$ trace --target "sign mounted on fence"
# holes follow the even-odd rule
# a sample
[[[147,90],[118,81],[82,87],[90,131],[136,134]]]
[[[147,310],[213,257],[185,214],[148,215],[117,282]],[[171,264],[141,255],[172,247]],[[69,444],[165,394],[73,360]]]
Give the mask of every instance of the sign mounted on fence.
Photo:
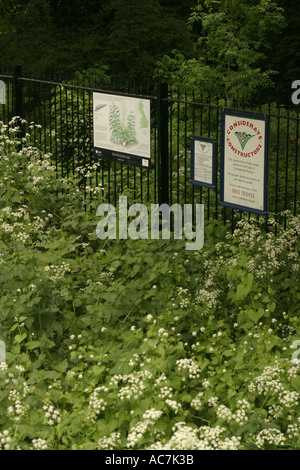
[[[191,183],[197,185],[203,186],[208,188],[215,189],[216,187],[216,143],[213,139],[204,137],[191,136]]]
[[[221,131],[221,167],[220,190],[220,201],[223,206],[255,213],[261,215],[266,215],[267,211],[268,191],[268,151],[269,129],[269,121],[268,117],[262,115],[226,110],[222,112]]]
[[[6,104],[6,90],[5,83],[2,81],[0,81],[0,104]]]
[[[109,161],[145,168],[151,168],[151,137],[150,114],[150,100],[102,93],[93,92],[93,99],[94,144],[94,153],[96,157]]]

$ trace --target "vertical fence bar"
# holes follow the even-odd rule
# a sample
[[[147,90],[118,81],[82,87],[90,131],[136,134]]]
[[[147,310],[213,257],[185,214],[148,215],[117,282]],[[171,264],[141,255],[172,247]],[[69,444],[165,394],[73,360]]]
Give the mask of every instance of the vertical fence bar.
[[[215,176],[216,180],[215,199],[215,218],[217,221],[218,217],[218,193],[219,195],[218,186],[218,179],[219,159],[219,147],[220,149],[219,140],[219,131],[220,115],[219,98],[217,95],[217,116],[216,137],[216,161]]]
[[[164,83],[160,83],[158,89],[158,165],[158,198],[159,204],[168,204],[169,200],[169,166],[168,143],[168,85]]]
[[[297,184],[298,168],[299,148],[299,111],[297,111],[296,138],[296,144],[295,163],[295,172],[294,191],[294,216],[296,216],[297,210]]]
[[[187,144],[188,146],[187,138],[187,134],[188,114],[188,108],[187,99],[188,101],[187,91],[185,90],[185,97],[184,118],[184,123],[185,121],[184,129],[184,204],[187,204]]]
[[[288,110],[288,115],[286,133],[286,152],[285,173],[285,194],[284,201],[285,199],[284,206],[284,210],[286,211],[288,207],[288,184],[289,164],[289,143],[290,125],[289,112]],[[287,218],[285,213],[284,222],[284,227],[286,230],[287,222]]]
[[[21,80],[22,74],[22,68],[19,64],[13,67],[13,107],[14,115],[19,117],[20,139],[25,136],[25,132],[24,125],[20,121],[24,118],[23,93],[23,85]]]
[[[16,65],[13,69],[13,97],[14,95],[13,109],[15,116],[23,117],[23,93],[22,82],[20,79],[22,76],[22,68],[20,65]]]
[[[180,201],[180,90],[178,87],[177,92],[177,102],[178,100],[177,109],[177,169],[176,167],[177,173],[177,202],[179,205]]]

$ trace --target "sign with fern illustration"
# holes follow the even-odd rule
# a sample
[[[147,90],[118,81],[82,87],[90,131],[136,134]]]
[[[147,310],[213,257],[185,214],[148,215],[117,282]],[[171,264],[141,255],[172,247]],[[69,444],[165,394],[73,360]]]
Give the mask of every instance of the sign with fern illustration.
[[[151,150],[150,107],[150,100],[100,93],[93,93],[94,141],[94,150],[95,156],[106,160],[129,164],[135,166],[150,168]]]
[[[263,115],[248,113],[243,113],[236,111],[226,110],[222,112],[221,131],[221,149],[220,194],[221,204],[227,207],[255,213],[261,215],[267,215],[268,200],[268,150],[269,122],[267,117]]]

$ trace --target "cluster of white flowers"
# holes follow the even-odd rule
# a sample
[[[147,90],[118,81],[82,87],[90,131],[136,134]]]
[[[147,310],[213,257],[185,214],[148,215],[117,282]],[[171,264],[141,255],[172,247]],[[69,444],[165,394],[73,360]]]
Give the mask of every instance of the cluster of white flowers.
[[[180,300],[179,303],[180,308],[185,309],[189,307],[191,300],[191,295],[188,289],[185,289],[181,287],[178,287],[177,291]]]
[[[105,411],[107,404],[107,403],[104,398],[100,397],[99,398],[99,394],[103,394],[103,391],[107,391],[108,390],[103,388],[105,387],[97,387],[95,389],[90,397],[89,402],[89,409],[90,411],[88,415],[90,419],[94,422],[96,421],[96,417],[103,411]]]
[[[219,426],[213,428],[208,426],[202,426],[199,430],[199,434],[201,438],[204,442],[208,449],[219,450],[238,450],[240,445],[241,437],[234,437],[226,438],[222,441],[222,435],[227,430]]]
[[[299,403],[299,398],[300,396],[298,392],[294,391],[289,391],[285,390],[279,394],[279,400],[281,405],[288,408],[295,406],[297,406]]]
[[[238,400],[237,403],[237,408],[245,410],[248,409],[250,409],[250,404],[247,400],[243,399],[242,400]]]
[[[173,388],[171,387],[162,387],[159,392],[158,397],[163,399],[166,398],[172,398],[173,396]]]
[[[41,451],[49,449],[48,448],[47,441],[43,439],[39,438],[37,439],[33,439],[32,441],[33,449]]]
[[[44,414],[46,423],[50,426],[53,426],[61,422],[61,419],[59,410],[55,409],[55,407],[54,406],[47,403],[46,402],[43,406]]]
[[[201,371],[199,367],[192,359],[184,358],[185,359],[180,359],[176,361],[176,364],[178,371],[186,370],[188,373],[188,377],[191,379],[199,378],[200,376]]]
[[[202,384],[203,388],[207,389],[208,388],[209,388],[211,384],[209,380],[207,379],[205,379]]]
[[[148,429],[148,428],[152,423],[148,420],[144,421],[142,421],[137,424],[129,433],[127,437],[127,448],[134,448],[137,443],[144,435]]]
[[[200,289],[195,299],[195,303],[203,308],[200,315],[204,316],[208,315],[212,309],[217,307],[219,303],[218,298],[221,292],[220,290],[214,290]]]
[[[166,398],[165,403],[175,412],[173,413],[178,414],[180,410],[181,412],[182,406],[182,405],[175,400],[167,399]]]
[[[121,442],[121,434],[118,432],[114,432],[109,436],[105,436],[98,440],[98,450],[113,450],[119,447]]]
[[[296,364],[288,370],[287,375],[288,375],[288,379],[290,380],[297,377],[299,373],[300,367],[300,362],[297,364]]]
[[[20,421],[21,417],[24,416],[28,408],[27,406],[22,404],[20,398],[20,393],[16,390],[11,390],[9,393],[8,400],[13,402],[13,405],[9,406],[7,409],[7,414],[11,417],[9,418],[17,422]]]
[[[175,424],[175,425],[172,429],[173,433],[174,433],[167,445],[163,446],[165,449],[170,450],[176,449],[177,450],[188,450],[186,449],[195,450],[199,450],[199,439],[197,433],[198,429],[193,429],[185,424],[184,422],[180,422]]]
[[[160,410],[156,410],[155,408],[151,408],[151,409],[146,411],[142,416],[144,420],[149,420],[153,422],[153,424],[162,416],[163,412]]]
[[[222,434],[225,434],[225,429],[218,426],[214,428],[206,426],[200,427],[199,429],[190,427],[183,422],[178,422],[172,429],[173,435],[168,442],[157,442],[148,449],[153,450],[238,450],[242,439],[239,437],[222,438]]]
[[[158,387],[162,384],[160,383],[167,381],[167,378],[165,374],[163,372],[159,378],[155,380],[154,385],[154,387]]]
[[[231,409],[224,405],[219,405],[219,407],[217,403],[219,398],[213,397],[208,400],[210,404],[208,405],[216,408],[216,414],[218,418],[228,423],[235,422],[241,425],[245,424],[248,421],[247,410],[250,411],[250,405],[248,401],[244,399],[237,402],[236,410],[232,411]]]
[[[53,175],[55,171],[55,166],[52,165],[51,160],[51,155],[45,154],[42,159],[39,158],[32,162],[27,165],[27,169],[30,175],[27,178],[28,185],[30,185],[30,190],[35,194],[39,194],[40,190],[45,187],[47,188],[50,187],[50,182],[48,177],[45,172],[50,171]],[[32,160],[32,153],[38,154],[38,151],[33,148],[31,152],[28,147],[25,152],[30,155]]]
[[[17,211],[13,211],[10,206],[6,207],[1,210],[0,215],[1,228],[15,240],[20,241],[25,244],[30,238],[28,231],[33,231],[32,225],[27,221],[31,220],[27,211],[27,206],[23,205]],[[19,221],[22,220],[22,222]]]
[[[0,363],[0,371],[4,371],[8,369],[8,365],[5,363]]]
[[[110,382],[110,386],[119,385],[120,382],[125,386],[119,388],[118,393],[118,397],[122,400],[129,400],[133,399],[136,400],[143,394],[146,387],[145,382],[152,378],[152,374],[148,370],[144,369],[145,370],[135,371],[128,375],[116,375],[111,378]]]
[[[212,396],[214,397],[210,397],[207,401],[209,407],[216,407],[218,404],[219,398],[217,397]]]
[[[237,423],[240,425],[244,425],[248,420],[248,417],[246,413],[245,409],[239,409],[234,413],[232,415],[232,419]]]
[[[152,408],[144,413],[142,417],[144,419],[137,423],[130,431],[127,437],[127,448],[131,448],[135,447],[138,441],[141,440],[149,428],[153,426],[158,419],[162,416],[162,411]]]
[[[299,436],[300,429],[300,425],[296,423],[294,424],[292,424],[288,425],[286,433],[287,437],[292,440],[295,439],[297,439]]]
[[[101,164],[98,162],[96,162],[92,164],[94,165],[86,166],[79,166],[75,168],[75,172],[76,172],[85,177],[88,178],[92,177],[92,172],[97,170],[97,169],[101,167]]]
[[[134,353],[132,357],[133,358],[129,360],[129,366],[133,367],[134,366],[138,363],[139,363],[140,359],[140,356],[136,353]]]
[[[266,422],[270,422],[274,419],[276,419],[280,417],[282,415],[283,411],[283,407],[277,404],[278,405],[270,405],[268,408],[269,419],[268,417],[266,421]]]
[[[0,450],[10,450],[10,445],[11,441],[10,432],[7,430],[3,430],[5,431],[0,432]]]
[[[221,419],[229,423],[233,418],[233,416],[232,412],[229,408],[224,405],[220,405],[217,409],[216,413],[219,419]]]
[[[201,400],[204,394],[202,393],[204,392],[199,392],[196,397],[192,400],[190,404],[192,408],[193,408],[199,411],[201,409],[202,405],[202,404]]]
[[[261,448],[263,448],[266,444],[271,445],[273,445],[277,447],[282,446],[284,445],[286,440],[284,435],[277,429],[265,429],[261,431],[260,431],[256,437],[255,440],[257,446]]]
[[[243,399],[244,400],[238,400],[237,404],[237,408],[235,412],[232,416],[234,421],[240,425],[241,425],[245,424],[248,420],[247,411],[250,411],[251,407],[249,402],[247,400]]]
[[[136,400],[141,396],[142,396],[146,387],[145,386],[143,382],[140,382],[140,383],[127,385],[119,389],[118,394],[118,398],[123,401],[124,400],[129,400],[133,399]]]
[[[257,255],[251,258],[248,263],[248,268],[257,278],[262,279],[272,275],[286,264],[286,260],[283,255],[288,251],[288,259],[298,261],[299,257],[297,252],[295,250],[295,242],[296,238],[299,233],[299,223],[292,220],[295,219],[289,214],[289,228],[276,235],[272,232],[268,232],[266,241],[262,241],[262,238],[259,227],[255,229],[254,225],[253,225],[241,220],[242,229],[235,230],[233,237],[240,240],[243,234],[243,242],[239,244],[242,246],[246,243],[251,250],[259,243],[261,244],[257,251]],[[299,268],[299,264],[295,263],[293,269],[297,271]],[[243,228],[248,230],[241,231]]]
[[[69,263],[63,262],[62,262],[61,266],[50,265],[46,266],[45,265],[44,271],[47,272],[54,273],[50,276],[50,280],[54,282],[56,282],[63,279],[66,273],[71,272]]]
[[[283,391],[284,389],[280,379],[283,372],[284,372],[277,362],[272,366],[266,366],[263,371],[261,375],[257,377],[249,384],[248,388],[249,392],[255,392],[257,391],[259,395],[277,394]]]
[[[38,232],[44,229],[46,225],[45,221],[41,218],[39,216],[35,216],[32,221],[31,223],[32,229],[36,232]]]
[[[103,186],[100,184],[97,186],[93,187],[89,185],[85,186],[85,191],[92,194],[96,195],[104,191],[105,190]]]
[[[164,328],[160,328],[158,331],[158,336],[163,337],[168,337],[168,333]]]
[[[44,153],[42,161],[40,159],[30,163],[27,165],[27,169],[32,173],[32,179],[35,177],[34,172],[43,174],[46,170],[55,172],[56,169],[54,165],[51,164],[51,155],[49,154],[45,154]],[[36,149],[32,148],[32,150],[36,151]],[[26,149],[29,150],[29,148]]]

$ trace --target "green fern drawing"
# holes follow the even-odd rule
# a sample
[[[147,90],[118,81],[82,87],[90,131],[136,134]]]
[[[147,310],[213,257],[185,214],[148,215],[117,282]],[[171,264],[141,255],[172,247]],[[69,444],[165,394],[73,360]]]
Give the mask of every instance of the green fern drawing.
[[[144,107],[144,105],[142,101],[140,101],[139,106],[139,110],[141,115],[140,126],[141,129],[147,129],[149,124],[145,114]]]
[[[109,124],[111,132],[111,141],[116,144],[121,145],[125,147],[134,145],[138,143],[136,135],[136,120],[135,116],[132,111],[128,116],[126,121],[121,121],[120,110],[114,103],[110,108],[109,120]]]

